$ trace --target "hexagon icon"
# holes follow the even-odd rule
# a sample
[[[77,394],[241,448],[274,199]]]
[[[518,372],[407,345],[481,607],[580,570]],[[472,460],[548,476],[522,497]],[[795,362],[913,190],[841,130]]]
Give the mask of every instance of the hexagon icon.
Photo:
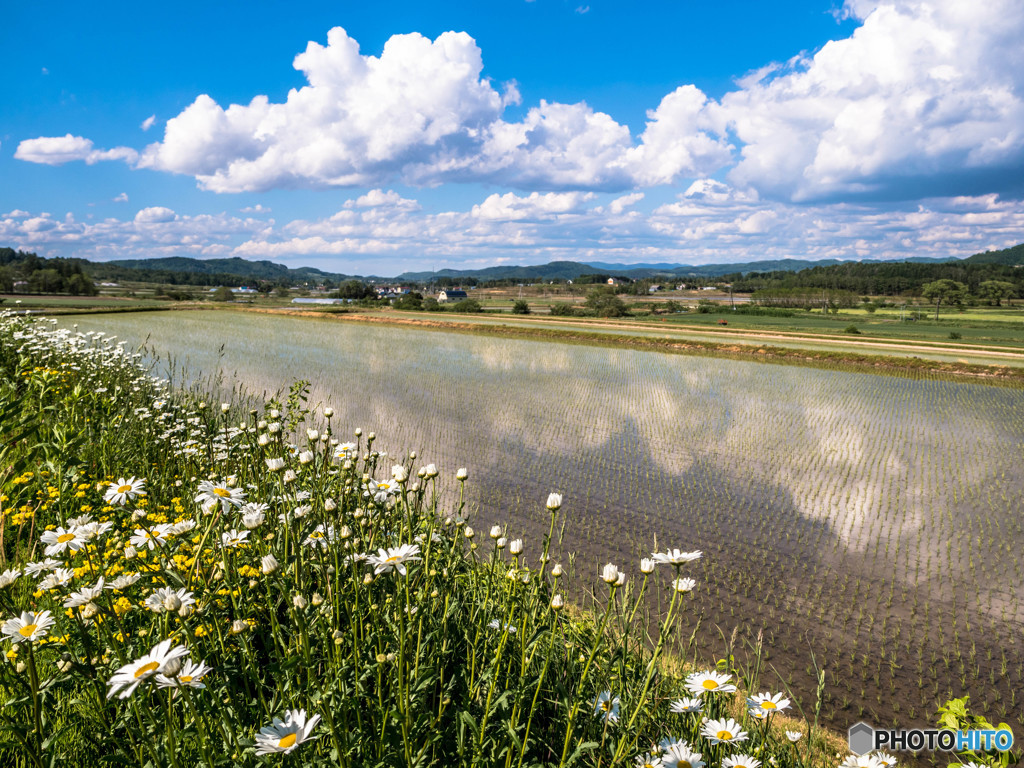
[[[866,723],[859,722],[848,729],[848,740],[850,751],[857,755],[862,755],[872,751],[874,744],[874,729]]]

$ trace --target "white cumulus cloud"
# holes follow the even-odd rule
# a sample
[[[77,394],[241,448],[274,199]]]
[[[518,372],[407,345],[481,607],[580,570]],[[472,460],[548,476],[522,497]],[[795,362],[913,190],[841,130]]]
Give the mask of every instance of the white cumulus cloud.
[[[64,136],[56,137],[42,137],[20,141],[15,153],[15,158],[29,162],[51,165],[59,165],[73,161],[84,161],[89,164],[107,160],[121,160],[131,162],[137,157],[137,151],[127,147],[118,147],[108,150],[95,149],[92,141],[86,138],[68,133]]]

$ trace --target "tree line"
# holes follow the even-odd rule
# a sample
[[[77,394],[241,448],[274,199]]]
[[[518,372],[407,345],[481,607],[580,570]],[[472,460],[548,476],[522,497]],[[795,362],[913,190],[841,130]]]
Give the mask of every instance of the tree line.
[[[49,259],[40,257],[36,254],[5,247],[0,249],[0,293],[10,293],[17,292],[35,294],[49,294],[96,295],[98,290],[92,280],[83,271],[81,261],[76,259],[53,258]]]

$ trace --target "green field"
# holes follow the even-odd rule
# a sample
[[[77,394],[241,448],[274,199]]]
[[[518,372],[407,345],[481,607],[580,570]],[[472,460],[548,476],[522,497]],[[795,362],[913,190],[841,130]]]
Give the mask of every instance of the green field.
[[[593,574],[605,559],[626,560],[682,537],[708,553],[699,600],[703,647],[712,649],[735,628],[749,640],[763,629],[771,664],[783,671],[783,682],[806,700],[816,685],[810,654],[827,669],[829,692],[823,715],[841,729],[864,717],[878,723],[928,724],[939,702],[964,693],[993,718],[1024,725],[1024,713],[1015,693],[1024,683],[1024,650],[1021,646],[1024,527],[1019,457],[1024,449],[1024,391],[928,377],[895,377],[730,360],[342,323],[331,320],[217,312],[130,315],[74,319],[80,329],[101,328],[132,344],[148,338],[156,351],[239,392],[273,392],[300,375],[313,381],[313,399],[334,405],[337,423],[386,435],[387,451],[422,451],[446,466],[468,466],[479,481],[469,498],[485,522],[510,523],[509,536],[537,537],[546,522],[538,500],[555,489],[573,504],[564,532],[581,574]]]

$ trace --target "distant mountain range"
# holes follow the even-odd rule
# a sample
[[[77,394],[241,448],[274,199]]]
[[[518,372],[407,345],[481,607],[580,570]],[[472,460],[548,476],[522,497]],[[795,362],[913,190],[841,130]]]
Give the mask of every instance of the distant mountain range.
[[[603,262],[556,261],[541,265],[511,266],[504,265],[471,270],[442,269],[434,271],[406,272],[390,278],[372,276],[354,278],[379,282],[428,283],[443,278],[462,280],[473,278],[480,282],[492,280],[511,280],[527,282],[576,279],[585,275],[605,274],[633,279],[662,278],[669,280],[688,278],[713,278],[736,273],[796,272],[806,269],[858,263],[831,259],[813,261],[793,259],[782,259],[722,264],[694,265],[663,263],[624,264]],[[338,282],[356,277],[309,267],[291,268],[269,261],[251,261],[239,258],[201,260],[183,257],[121,260],[97,262],[75,259],[89,276],[96,280],[131,280],[177,284],[206,285],[232,285],[268,281],[293,284],[318,283],[327,280]],[[952,262],[995,265],[1024,265],[1024,243],[1006,249],[975,254],[965,259],[912,257],[901,262],[936,264]],[[863,264],[901,263],[864,259]]]

